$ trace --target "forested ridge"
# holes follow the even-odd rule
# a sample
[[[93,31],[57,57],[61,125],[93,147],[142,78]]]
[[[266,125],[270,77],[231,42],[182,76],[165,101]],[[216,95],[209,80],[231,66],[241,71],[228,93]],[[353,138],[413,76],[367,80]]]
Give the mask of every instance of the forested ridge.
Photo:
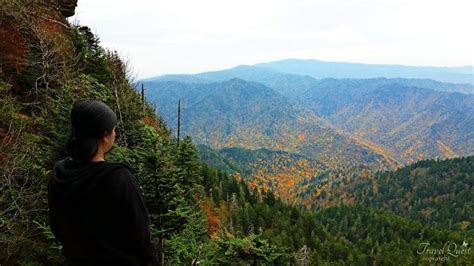
[[[46,189],[54,162],[66,156],[64,145],[70,133],[69,114],[72,104],[79,99],[92,98],[102,100],[118,114],[117,141],[106,159],[125,162],[130,165],[142,188],[152,224],[152,239],[161,260],[165,265],[210,264],[265,265],[281,264],[324,265],[411,264],[422,263],[424,257],[417,254],[421,243],[428,242],[434,247],[441,248],[446,241],[474,243],[470,228],[463,226],[464,216],[472,214],[467,207],[451,225],[427,223],[423,220],[411,220],[412,214],[392,208],[379,208],[377,193],[366,201],[350,205],[331,204],[317,211],[310,211],[278,198],[271,192],[249,187],[244,180],[238,180],[226,173],[203,163],[191,138],[186,136],[178,141],[160,114],[138,94],[127,65],[116,53],[100,46],[99,40],[87,26],[70,25],[57,9],[44,3],[13,0],[0,2],[0,234],[0,265],[60,265],[64,263],[60,244],[56,242],[49,228]],[[455,201],[467,200],[466,205],[472,205],[465,191],[472,185],[472,157],[455,161],[418,163],[428,176],[438,173],[439,168],[447,167],[456,178]],[[472,254],[450,259],[458,263],[469,263],[474,260]],[[382,190],[383,176],[398,175],[399,171],[383,174],[378,187],[381,197],[391,196]],[[365,193],[366,184],[353,193]],[[470,184],[462,183],[467,172]],[[446,205],[452,198],[446,198]]]
[[[387,172],[378,174],[377,178],[367,182],[363,182],[354,189],[358,201],[364,204],[388,210],[400,215],[439,227],[462,230],[472,235],[474,234],[474,207],[472,203],[474,196],[474,156],[463,158],[457,158],[443,161],[429,160],[421,161],[393,172]]]

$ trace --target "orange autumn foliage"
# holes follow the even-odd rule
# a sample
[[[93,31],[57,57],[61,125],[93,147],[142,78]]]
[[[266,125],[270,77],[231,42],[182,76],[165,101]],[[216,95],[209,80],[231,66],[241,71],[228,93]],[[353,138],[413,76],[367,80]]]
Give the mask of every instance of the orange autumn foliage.
[[[257,187],[259,191],[272,191],[277,196],[289,202],[296,203],[301,203],[301,199],[297,196],[299,192],[304,191],[305,187],[300,185],[301,183],[307,181],[319,172],[318,166],[310,163],[306,160],[301,158],[296,160],[286,155],[279,155],[267,160],[260,160],[252,164],[253,171],[246,181],[247,185],[252,189]]]
[[[158,126],[157,123],[156,119],[153,117],[149,116],[145,116],[143,119],[143,121],[146,125],[156,128]]]
[[[305,141],[305,134],[299,134],[297,137],[299,142],[301,142]]]
[[[61,33],[63,29],[63,26],[55,21],[54,19],[39,17],[37,23],[39,27],[40,28],[44,31],[50,33]]]
[[[220,225],[220,221],[211,203],[207,202],[204,202],[200,204],[200,208],[205,212],[207,219],[207,231],[209,236],[212,237],[217,234],[219,223]]]

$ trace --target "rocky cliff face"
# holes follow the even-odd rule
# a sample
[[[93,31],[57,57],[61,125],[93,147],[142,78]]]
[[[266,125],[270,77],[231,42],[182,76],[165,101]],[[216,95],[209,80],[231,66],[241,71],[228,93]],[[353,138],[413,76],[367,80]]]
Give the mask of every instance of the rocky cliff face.
[[[57,7],[61,12],[62,15],[67,18],[73,16],[75,13],[75,9],[77,5],[78,0],[41,0],[43,1],[28,0],[27,3],[30,4],[44,4]]]
[[[77,5],[78,0],[58,0],[59,7],[63,16],[68,17],[70,17],[74,15],[75,13],[75,9]]]

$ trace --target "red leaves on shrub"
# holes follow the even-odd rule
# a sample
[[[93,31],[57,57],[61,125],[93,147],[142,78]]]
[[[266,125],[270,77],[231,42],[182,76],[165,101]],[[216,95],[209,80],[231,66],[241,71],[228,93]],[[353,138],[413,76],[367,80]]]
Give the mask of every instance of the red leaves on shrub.
[[[19,26],[9,22],[0,24],[0,66],[3,68],[7,68],[12,69],[18,73],[25,67],[27,62],[26,55],[28,47],[26,42],[22,36],[20,30]]]

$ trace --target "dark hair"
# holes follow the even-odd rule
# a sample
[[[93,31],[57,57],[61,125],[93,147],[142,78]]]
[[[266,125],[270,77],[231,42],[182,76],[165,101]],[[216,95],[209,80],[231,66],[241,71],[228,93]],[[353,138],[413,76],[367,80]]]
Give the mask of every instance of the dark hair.
[[[83,162],[88,161],[97,153],[99,145],[99,139],[108,134],[112,131],[117,122],[117,116],[113,110],[103,102],[95,100],[83,100],[74,104],[71,113],[71,136],[67,143],[67,150],[74,160]]]

